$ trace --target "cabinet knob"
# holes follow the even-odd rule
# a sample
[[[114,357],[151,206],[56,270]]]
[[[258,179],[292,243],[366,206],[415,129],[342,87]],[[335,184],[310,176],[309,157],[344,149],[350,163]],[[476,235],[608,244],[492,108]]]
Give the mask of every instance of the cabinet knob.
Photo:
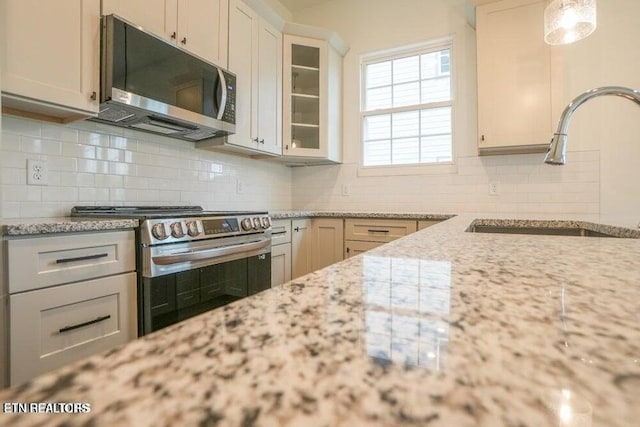
[[[258,137],[254,138],[251,140],[256,143],[259,143],[259,141]]]
[[[259,142],[262,144],[266,143],[265,142],[264,137],[262,140],[261,138]]]
[[[90,97],[90,99],[95,101],[97,99],[97,95],[96,91],[93,91]]]
[[[300,231],[299,227],[297,227],[293,229],[295,230],[293,231],[299,232]]]
[[[170,35],[170,36],[171,39],[175,40],[177,35],[175,31]]]
[[[186,45],[187,41],[187,39],[185,36],[181,41],[182,44],[185,45]]]
[[[346,249],[346,253],[349,254],[350,252],[350,248],[347,247]]]
[[[484,143],[485,139],[485,135],[482,135],[481,137],[481,141],[483,141]]]

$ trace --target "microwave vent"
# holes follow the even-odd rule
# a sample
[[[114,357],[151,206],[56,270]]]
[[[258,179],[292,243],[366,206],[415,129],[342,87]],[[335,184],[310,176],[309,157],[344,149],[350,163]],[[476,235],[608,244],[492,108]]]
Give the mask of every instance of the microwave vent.
[[[111,105],[105,105],[99,112],[98,118],[108,121],[112,122],[117,123],[132,117],[136,115],[135,114],[125,109],[117,108]]]

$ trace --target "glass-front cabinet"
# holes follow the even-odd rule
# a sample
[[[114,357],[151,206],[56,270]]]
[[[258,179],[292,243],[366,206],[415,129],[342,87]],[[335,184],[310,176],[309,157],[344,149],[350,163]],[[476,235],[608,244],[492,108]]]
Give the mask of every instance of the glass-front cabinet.
[[[283,154],[287,161],[306,163],[339,163],[342,158],[341,133],[341,77],[342,57],[327,41],[290,35],[284,35],[283,112]]]

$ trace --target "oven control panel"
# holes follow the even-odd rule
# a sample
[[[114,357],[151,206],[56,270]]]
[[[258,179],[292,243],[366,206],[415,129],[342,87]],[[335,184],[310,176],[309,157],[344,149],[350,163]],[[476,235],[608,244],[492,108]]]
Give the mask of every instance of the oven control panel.
[[[141,224],[142,244],[153,244],[175,242],[182,242],[210,238],[251,234],[266,233],[271,231],[271,221],[267,215],[262,213],[253,215],[226,217],[177,218],[173,219],[148,219]]]

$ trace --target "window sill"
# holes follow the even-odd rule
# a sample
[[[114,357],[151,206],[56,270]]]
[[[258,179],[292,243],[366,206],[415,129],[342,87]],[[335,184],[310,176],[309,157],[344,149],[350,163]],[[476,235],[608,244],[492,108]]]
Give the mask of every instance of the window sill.
[[[452,173],[457,173],[457,167],[455,163],[451,162],[444,163],[416,165],[400,165],[378,166],[364,166],[360,165],[357,172],[357,176],[362,177],[385,176],[399,176],[422,175],[436,175]]]

